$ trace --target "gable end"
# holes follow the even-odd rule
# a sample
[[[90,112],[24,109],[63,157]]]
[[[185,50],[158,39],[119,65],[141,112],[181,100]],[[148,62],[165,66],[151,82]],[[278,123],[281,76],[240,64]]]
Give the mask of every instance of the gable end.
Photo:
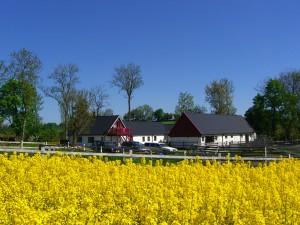
[[[174,126],[170,131],[169,134],[170,137],[199,137],[201,136],[201,132],[198,129],[193,123],[188,116],[184,113],[183,113]]]

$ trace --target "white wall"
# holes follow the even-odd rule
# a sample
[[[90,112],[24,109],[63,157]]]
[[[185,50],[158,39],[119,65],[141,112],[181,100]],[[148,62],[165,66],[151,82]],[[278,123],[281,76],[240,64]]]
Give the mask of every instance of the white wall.
[[[237,134],[239,135],[229,135],[217,136],[217,140],[215,140],[215,143],[218,143],[220,145],[229,145],[231,143],[235,144],[238,143],[245,143],[246,141],[246,135],[248,134],[242,134],[244,135]],[[251,135],[249,135],[248,140],[249,141],[254,141],[255,139],[255,134]]]
[[[172,147],[183,147],[188,148],[195,144],[200,145],[198,146],[205,145],[206,141],[206,137],[205,136],[203,137],[170,137],[170,142]],[[224,145],[232,143],[238,143],[240,142],[245,143],[246,141],[246,135],[226,135],[228,136],[225,135],[221,136],[216,136],[214,143],[218,143],[218,145]],[[157,135],[155,140],[154,136],[133,136],[133,140],[136,141],[143,143],[148,142],[166,142],[167,138],[163,135]],[[76,144],[80,145],[91,146],[92,144],[93,143],[88,143],[88,137],[94,137],[94,141],[99,140],[113,141],[117,144],[118,140],[116,136],[83,136],[82,138],[82,142]],[[249,135],[249,141],[254,141],[256,137],[256,134],[252,134],[254,135]],[[72,143],[71,141],[70,139],[70,143]]]
[[[180,148],[185,148],[189,149],[194,144],[200,145],[201,143],[201,137],[170,137],[170,145],[171,147]]]
[[[143,135],[145,136],[133,136],[133,141],[137,141],[142,143],[149,142],[165,142],[166,140],[164,135],[153,135],[154,136],[148,135],[149,136]],[[156,140],[155,141],[155,136],[156,136]]]
[[[208,138],[204,136],[202,137],[170,137],[170,145],[173,147],[181,148],[180,147],[188,148],[194,144],[198,145],[199,146],[203,146],[208,143],[206,143],[206,138]],[[236,135],[228,135],[214,136],[216,137],[214,141],[210,143],[214,143],[220,145],[228,145],[231,143],[245,143],[246,141],[246,136],[245,134],[241,136],[240,134]],[[255,133],[254,135],[249,135],[249,137],[248,141],[254,141],[256,137]]]

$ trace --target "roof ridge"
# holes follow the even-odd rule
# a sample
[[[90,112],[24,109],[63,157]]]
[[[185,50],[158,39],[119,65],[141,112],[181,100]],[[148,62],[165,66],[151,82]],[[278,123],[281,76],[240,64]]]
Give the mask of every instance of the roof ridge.
[[[207,113],[193,112],[183,112],[186,114],[194,114],[198,115],[211,116],[239,116],[244,117],[242,115],[230,114],[215,114],[209,113],[211,114]]]

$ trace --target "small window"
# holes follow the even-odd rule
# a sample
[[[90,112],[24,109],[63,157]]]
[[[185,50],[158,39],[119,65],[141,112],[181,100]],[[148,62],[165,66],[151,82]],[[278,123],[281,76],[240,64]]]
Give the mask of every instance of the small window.
[[[157,136],[154,136],[154,141],[158,140],[157,139]]]
[[[78,143],[82,143],[82,137],[77,137],[77,141]]]
[[[225,136],[225,139],[227,139],[227,136]]]
[[[88,143],[93,143],[94,141],[94,137],[88,137]]]
[[[233,138],[233,135],[231,135],[231,138]]]
[[[145,137],[142,137],[142,141],[145,142]]]
[[[205,140],[205,137],[202,137],[202,142],[206,141]]]
[[[150,137],[148,135],[147,140],[150,141]]]

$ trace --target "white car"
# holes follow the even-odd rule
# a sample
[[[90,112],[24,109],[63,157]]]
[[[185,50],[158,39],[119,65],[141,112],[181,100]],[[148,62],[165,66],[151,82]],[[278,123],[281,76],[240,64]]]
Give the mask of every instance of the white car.
[[[176,148],[171,147],[164,143],[159,143],[147,142],[146,141],[145,146],[149,147],[152,152],[168,154],[173,154],[177,152],[179,150]]]

